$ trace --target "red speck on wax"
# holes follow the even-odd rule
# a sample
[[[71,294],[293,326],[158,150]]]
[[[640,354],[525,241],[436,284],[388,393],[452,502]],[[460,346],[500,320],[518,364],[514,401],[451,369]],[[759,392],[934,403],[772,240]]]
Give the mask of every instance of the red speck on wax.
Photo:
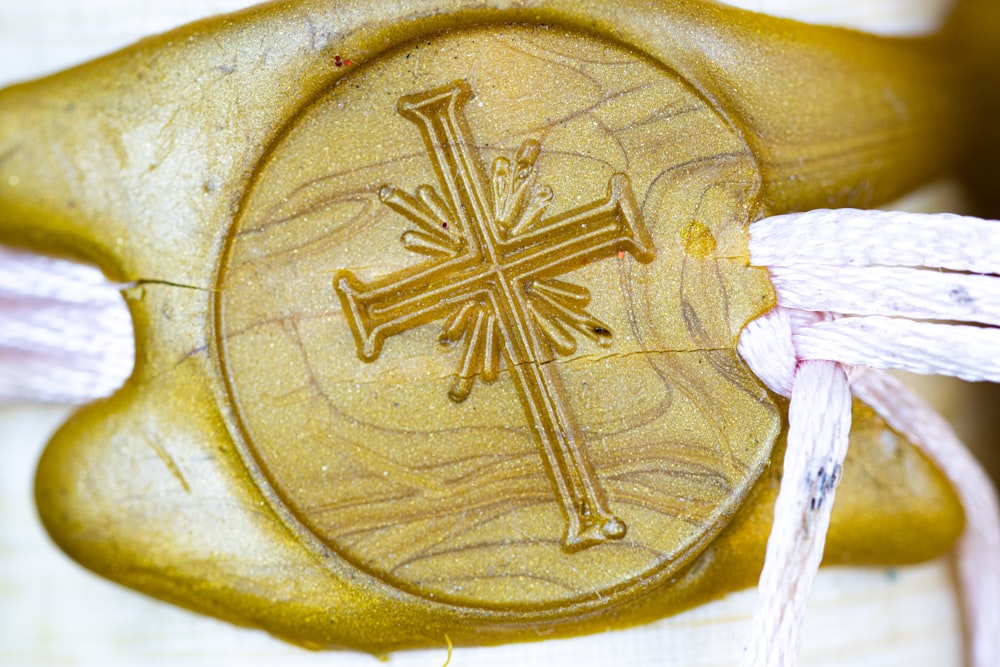
[[[448,227],[449,227],[447,222],[443,222],[442,221],[441,226],[444,229],[448,229]]]
[[[617,253],[617,257],[619,260],[623,259],[625,255],[624,251],[620,250]]]

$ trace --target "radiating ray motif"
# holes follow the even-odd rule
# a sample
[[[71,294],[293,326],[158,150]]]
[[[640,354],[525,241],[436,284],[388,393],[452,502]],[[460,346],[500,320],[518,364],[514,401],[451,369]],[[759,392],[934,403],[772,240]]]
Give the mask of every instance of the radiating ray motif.
[[[585,310],[591,298],[587,288],[551,278],[528,282],[525,286],[531,318],[554,352],[564,356],[575,353],[577,345],[571,329],[602,345],[610,345],[613,335],[606,325]],[[539,225],[552,198],[552,189],[545,185],[536,187],[536,160],[540,152],[539,142],[529,139],[524,142],[517,154],[512,179],[509,159],[498,157],[492,165],[493,224],[505,239],[516,237],[532,230]],[[447,318],[439,340],[449,345],[464,341],[463,352],[457,366],[453,386],[448,396],[459,403],[469,396],[476,378],[490,384],[497,378],[501,362],[502,347],[497,319],[487,304],[465,303],[456,307]],[[421,231],[409,230],[402,235],[402,243],[410,250],[423,254],[442,256],[458,254],[462,247],[462,240],[448,232],[457,228],[454,216],[431,186],[423,185],[416,190],[421,203],[431,199],[439,205],[418,210],[416,199],[394,188],[382,199],[389,206],[417,223]],[[419,234],[423,238],[433,235],[435,252],[428,251],[430,240],[422,240],[418,246],[410,239]],[[397,203],[404,198],[414,204],[405,209]]]
[[[457,224],[454,214],[431,186],[423,185],[417,188],[415,197],[397,188],[386,186],[380,192],[380,199],[389,207],[409,219],[417,225],[419,229],[406,231],[401,238],[404,247],[413,252],[434,257],[454,256],[464,247],[464,240],[455,234]]]

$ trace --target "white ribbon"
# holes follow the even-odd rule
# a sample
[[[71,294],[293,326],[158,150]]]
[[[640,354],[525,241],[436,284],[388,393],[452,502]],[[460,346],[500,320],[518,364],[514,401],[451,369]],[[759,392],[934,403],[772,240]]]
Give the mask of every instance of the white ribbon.
[[[995,492],[988,478],[944,421],[893,377],[865,368],[887,368],[1000,382],[1000,328],[1000,288],[1000,223],[953,215],[932,215],[843,209],[778,216],[754,223],[750,229],[751,264],[768,267],[780,305],[748,325],[740,337],[739,352],[770,390],[790,398],[788,442],[783,477],[759,587],[760,596],[743,658],[744,667],[790,667],[796,663],[798,640],[815,571],[821,558],[836,484],[845,454],[850,415],[846,376],[851,377],[851,389],[898,431],[934,459],[956,488],[966,510],[967,526],[959,547],[958,562],[974,667],[1000,666],[1000,516]],[[923,320],[946,320],[972,324],[939,324]]]

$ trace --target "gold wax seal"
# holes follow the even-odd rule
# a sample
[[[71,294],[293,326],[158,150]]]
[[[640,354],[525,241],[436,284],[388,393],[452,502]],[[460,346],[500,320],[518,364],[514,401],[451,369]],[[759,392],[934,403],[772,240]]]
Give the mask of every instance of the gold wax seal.
[[[41,462],[36,492],[42,517],[57,543],[89,568],[151,594],[312,646],[342,646],[377,652],[415,646],[485,643],[591,631],[649,620],[753,583],[761,564],[778,475],[785,404],[766,391],[734,350],[741,327],[774,304],[766,272],[748,266],[746,227],[759,216],[818,205],[875,204],[913,187],[947,166],[953,109],[927,89],[946,89],[949,74],[926,48],[828,28],[809,27],[707,3],[428,2],[376,6],[366,2],[284,2],[183,28],[64,74],[0,92],[0,239],[88,257],[133,286],[126,293],[137,327],[136,373],[113,399],[81,410],[56,437]],[[828,561],[903,563],[946,551],[961,527],[961,509],[938,472],[861,404],[856,405],[854,442],[829,537]]]
[[[511,26],[453,31],[403,47],[350,74],[307,108],[275,146],[258,174],[232,233],[217,293],[221,355],[249,452],[267,483],[320,545],[381,580],[418,595],[474,607],[534,609],[601,603],[648,587],[677,571],[723,526],[768,462],[779,414],[730,347],[740,325],[771,299],[765,274],[738,260],[716,260],[709,272],[686,254],[680,233],[695,218],[727,255],[739,256],[760,180],[750,150],[705,101],[663,66],[612,42],[555,27]],[[716,299],[730,303],[730,320],[723,320]],[[714,300],[685,298],[708,291]]]

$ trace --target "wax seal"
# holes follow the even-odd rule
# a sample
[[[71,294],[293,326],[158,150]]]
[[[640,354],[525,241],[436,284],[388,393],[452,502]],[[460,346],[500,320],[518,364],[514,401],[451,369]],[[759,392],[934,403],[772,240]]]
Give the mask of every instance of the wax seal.
[[[381,580],[417,595],[473,607],[538,609],[603,601],[675,573],[724,525],[770,458],[778,411],[727,346],[740,323],[771,298],[765,275],[737,260],[704,261],[687,250],[682,235],[695,223],[704,242],[737,257],[761,179],[745,142],[683,81],[657,63],[612,42],[547,25],[453,30],[401,48],[353,71],[305,110],[274,147],[256,178],[230,237],[217,294],[221,357],[248,451],[267,483],[317,543]],[[723,321],[716,303],[699,298],[704,289],[731,304],[732,322]],[[718,411],[709,417],[698,406],[718,398]],[[743,426],[728,431],[719,419]]]
[[[382,651],[400,647],[501,641],[641,622],[752,583],[760,567],[777,476],[785,405],[763,387],[734,350],[742,326],[774,304],[766,272],[748,265],[746,226],[761,215],[815,205],[873,203],[913,186],[941,169],[949,134],[925,129],[952,113],[926,86],[947,86],[947,72],[922,51],[839,30],[807,27],[691,0],[666,7],[632,3],[415,3],[373,8],[366,3],[286,2],[181,29],[62,75],[0,92],[0,206],[5,240],[91,257],[123,281],[136,325],[137,363],[133,377],[112,400],[84,409],[57,435],[41,463],[37,488],[41,515],[56,542],[88,567],[146,592],[305,644]],[[941,553],[961,528],[961,509],[936,470],[859,403],[853,460],[846,469],[827,554],[832,561],[909,562]],[[853,115],[821,109],[823,102],[871,88]]]

